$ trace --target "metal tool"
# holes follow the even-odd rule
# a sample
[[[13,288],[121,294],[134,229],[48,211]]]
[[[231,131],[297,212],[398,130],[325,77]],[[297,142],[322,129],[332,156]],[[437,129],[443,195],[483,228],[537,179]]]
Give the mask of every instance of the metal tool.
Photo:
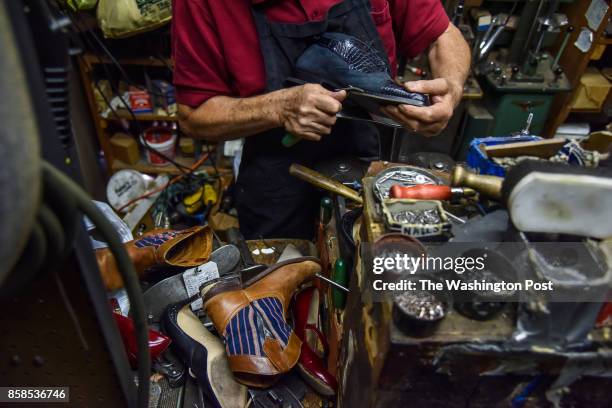
[[[452,21],[455,26],[459,26],[462,20],[464,11],[465,1],[466,0],[458,0],[456,5],[454,11],[452,18]]]
[[[504,179],[500,177],[485,175],[480,175],[472,172],[462,166],[455,166],[451,175],[451,185],[456,186],[463,186],[472,188],[482,194],[495,199],[501,199],[501,194],[502,184]]]
[[[558,63],[561,56],[564,52],[566,48],[570,38],[571,34],[574,30],[574,25],[569,25],[571,26],[568,26],[561,45],[552,63],[551,67],[554,69],[558,67]]]
[[[315,274],[316,277],[326,282],[335,287],[348,293],[349,291],[349,289],[330,279],[320,274]]]
[[[461,224],[465,224],[466,222],[466,221],[459,217],[446,210],[444,210],[444,212],[448,217]]]
[[[504,30],[509,19],[509,14],[504,21],[496,28],[492,35],[488,38],[486,34],[482,41],[480,45],[480,50],[478,56],[478,60],[482,60],[486,56],[493,46],[501,34]],[[487,33],[491,33],[490,32],[493,22],[487,31]]]
[[[363,204],[363,199],[356,191],[313,170],[301,165],[295,163],[290,166],[289,171],[290,174],[320,188],[342,196],[352,200],[360,204]]]
[[[480,50],[484,47],[490,36],[494,28],[497,24],[499,20],[499,16],[494,16],[492,19],[490,24],[482,38],[478,48]]]
[[[267,265],[255,263],[250,250],[245,239],[238,228],[229,228],[227,231],[227,238],[228,242],[236,246],[239,250],[243,264],[243,268],[241,271],[242,281],[244,282],[248,281],[253,277],[257,275],[268,267]]]
[[[179,302],[188,298],[188,294],[183,279],[182,272],[161,281],[154,285],[144,292],[143,297],[146,311],[151,323],[158,323],[166,307],[171,304]],[[225,245],[212,252],[208,262],[215,262],[220,276],[231,272],[238,264],[240,260],[240,253],[237,247],[233,245]]]

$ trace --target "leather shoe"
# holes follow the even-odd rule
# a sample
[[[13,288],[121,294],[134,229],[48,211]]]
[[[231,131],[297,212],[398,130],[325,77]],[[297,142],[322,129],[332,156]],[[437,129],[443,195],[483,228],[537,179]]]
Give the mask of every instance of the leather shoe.
[[[380,99],[380,104],[406,104],[420,106],[428,105],[428,97],[424,94],[410,92],[393,81],[387,60],[379,55],[378,51],[366,43],[352,36],[340,33],[327,33],[322,36],[301,55],[296,62],[296,76],[300,79],[308,82],[323,83],[329,84],[336,89],[353,89],[362,94],[370,95],[376,99]],[[360,97],[357,102],[364,99]]]
[[[229,364],[237,380],[247,385],[257,387],[266,387],[278,380],[279,376],[291,370],[298,361],[301,347],[301,342],[287,322],[287,309],[292,296],[301,284],[312,278],[322,270],[318,258],[303,257],[275,264],[262,273],[259,280],[243,289],[238,280],[225,279],[203,286],[201,293],[204,305],[204,309],[225,341]]]
[[[316,351],[318,341],[322,344],[324,351],[324,355],[328,354],[329,347],[326,339],[321,332],[319,328],[319,290],[315,287],[310,287],[305,289],[296,295],[294,310],[295,332],[302,343],[300,356],[298,366],[299,371],[303,378],[307,382],[319,393],[330,398],[336,394],[337,384],[336,378],[327,370],[325,359],[318,355]]]
[[[197,226],[182,230],[168,230],[160,229],[154,230],[137,239],[124,244],[129,256],[132,260],[138,274],[142,276],[147,269],[159,265],[165,265],[186,268],[198,266],[206,262],[212,251],[212,229],[208,226]],[[102,278],[107,290],[115,290],[123,287],[123,282],[117,268],[116,262],[111,252],[108,248],[96,250],[96,256]]]
[[[190,374],[195,377],[199,385],[216,408],[233,408],[246,406],[247,398],[247,389],[236,381],[230,369],[223,345],[220,340],[206,329],[190,308],[190,304],[196,297],[192,297],[186,301],[168,306],[162,318],[162,330],[173,340],[172,347],[190,370]]]

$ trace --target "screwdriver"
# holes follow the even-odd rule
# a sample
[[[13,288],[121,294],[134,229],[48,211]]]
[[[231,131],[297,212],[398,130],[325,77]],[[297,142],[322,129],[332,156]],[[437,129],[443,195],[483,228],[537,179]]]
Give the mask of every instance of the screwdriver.
[[[470,196],[474,196],[476,192],[470,188],[451,187],[440,185],[432,185],[422,184],[424,185],[407,186],[397,185],[393,185],[390,190],[390,198],[410,199],[431,200],[450,200],[453,198]]]

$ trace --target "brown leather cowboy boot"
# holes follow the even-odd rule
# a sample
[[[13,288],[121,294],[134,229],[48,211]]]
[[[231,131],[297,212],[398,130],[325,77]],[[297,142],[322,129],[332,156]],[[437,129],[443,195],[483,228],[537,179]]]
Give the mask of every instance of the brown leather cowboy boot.
[[[209,226],[197,226],[177,231],[160,229],[154,230],[137,239],[124,244],[129,255],[132,260],[140,277],[150,267],[163,264],[185,268],[199,266],[207,261],[212,251],[212,231]],[[114,257],[108,248],[96,250],[96,256],[104,284],[108,290],[115,290],[123,287],[123,282],[117,268]]]
[[[229,364],[237,380],[245,385],[257,387],[271,386],[280,376],[293,368],[298,360],[302,344],[287,321],[287,311],[289,303],[294,293],[302,283],[312,278],[322,270],[318,258],[302,257],[275,264],[262,273],[258,281],[242,289],[238,278],[233,280],[227,278],[205,285],[201,291],[205,310],[213,322],[218,332],[224,337]]]

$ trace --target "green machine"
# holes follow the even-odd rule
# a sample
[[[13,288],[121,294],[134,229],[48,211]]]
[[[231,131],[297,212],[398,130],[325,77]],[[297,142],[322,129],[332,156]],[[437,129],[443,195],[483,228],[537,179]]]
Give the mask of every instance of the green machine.
[[[550,108],[555,94],[569,91],[571,86],[558,61],[566,46],[573,28],[569,26],[565,15],[556,13],[559,4],[558,0],[528,0],[524,2],[519,23],[509,48],[506,52],[499,52],[486,58],[495,43],[505,30],[517,3],[513,7],[509,14],[500,13],[494,17],[490,26],[475,46],[474,55],[475,71],[485,92],[484,105],[494,118],[489,135],[498,136],[509,135],[518,131],[518,127],[525,122],[529,114],[533,112],[532,134],[541,134],[550,112]],[[541,50],[552,43],[562,31],[562,27],[566,27],[562,45],[555,57]],[[479,137],[487,135],[473,135]]]
[[[550,69],[550,58],[539,62],[539,69],[538,73],[544,80],[536,82],[525,80],[521,81],[520,72],[515,65],[510,74],[502,73],[509,68],[496,66],[493,72],[487,74],[484,78],[484,88],[485,92],[484,103],[494,119],[490,135],[495,136],[509,135],[517,131],[517,125],[525,122],[529,114],[533,112],[534,118],[531,129],[533,134],[541,134],[549,114],[551,104],[556,93],[569,91],[571,87],[567,79],[559,67],[554,71]]]

